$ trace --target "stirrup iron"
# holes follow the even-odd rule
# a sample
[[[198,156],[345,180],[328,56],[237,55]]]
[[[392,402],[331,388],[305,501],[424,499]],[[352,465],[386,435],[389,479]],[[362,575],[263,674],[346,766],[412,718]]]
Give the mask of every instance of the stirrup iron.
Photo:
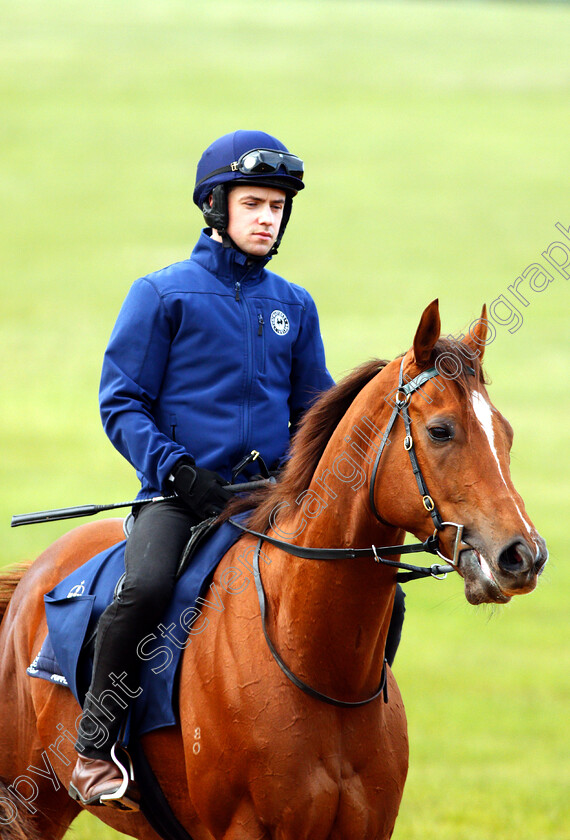
[[[127,759],[128,767],[126,767],[119,759],[116,752],[117,743],[114,743],[111,749],[111,758],[120,771],[123,778],[123,782],[116,791],[110,794],[103,794],[99,797],[101,804],[106,805],[127,811],[139,811],[139,804],[128,798],[124,799],[126,793],[130,782],[134,782],[134,769],[132,761],[128,752],[124,747],[121,748]]]

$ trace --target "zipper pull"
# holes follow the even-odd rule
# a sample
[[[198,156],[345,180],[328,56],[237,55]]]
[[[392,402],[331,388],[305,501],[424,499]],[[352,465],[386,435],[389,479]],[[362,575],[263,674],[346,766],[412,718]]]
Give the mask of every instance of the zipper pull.
[[[240,293],[241,285],[240,281],[236,281],[235,286],[235,300],[238,301],[240,300]]]
[[[258,330],[258,336],[262,336],[263,332],[264,321],[262,313],[258,313],[258,325],[259,323]]]

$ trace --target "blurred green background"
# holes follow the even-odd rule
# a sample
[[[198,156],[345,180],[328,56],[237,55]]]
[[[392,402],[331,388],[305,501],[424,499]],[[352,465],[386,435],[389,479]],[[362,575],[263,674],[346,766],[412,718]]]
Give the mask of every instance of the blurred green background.
[[[212,139],[236,128],[258,128],[275,134],[305,160],[307,189],[299,198],[274,270],[308,288],[317,301],[330,369],[336,378],[370,356],[392,357],[409,346],[423,306],[438,295],[445,333],[458,334],[501,294],[516,303],[508,289],[531,263],[547,264],[541,254],[552,241],[563,238],[554,223],[570,224],[570,9],[567,4],[292,0],[260,5],[239,0],[101,0],[91,7],[76,0],[0,0],[0,61],[1,321],[0,478],[1,564],[34,557],[72,523],[9,529],[11,514],[84,503],[128,500],[138,491],[133,472],[106,440],[98,418],[97,391],[102,354],[121,302],[134,278],[189,255],[202,223],[191,196],[197,158]],[[569,836],[568,787],[568,500],[568,285],[555,271],[553,281],[540,293],[520,285],[529,305],[518,304],[522,324],[516,330],[500,324],[486,355],[491,397],[516,428],[511,471],[532,518],[548,542],[552,557],[537,592],[498,610],[469,607],[458,579],[409,584],[404,640],[395,666],[409,718],[412,761],[394,840],[561,840]],[[77,840],[119,837],[85,814],[68,833]]]

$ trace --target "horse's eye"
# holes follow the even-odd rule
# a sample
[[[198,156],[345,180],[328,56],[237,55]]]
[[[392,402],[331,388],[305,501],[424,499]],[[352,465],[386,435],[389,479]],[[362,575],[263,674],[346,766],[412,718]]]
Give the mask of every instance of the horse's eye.
[[[445,442],[451,440],[453,437],[453,428],[449,425],[445,424],[441,424],[428,428],[428,433],[431,439],[436,442]]]

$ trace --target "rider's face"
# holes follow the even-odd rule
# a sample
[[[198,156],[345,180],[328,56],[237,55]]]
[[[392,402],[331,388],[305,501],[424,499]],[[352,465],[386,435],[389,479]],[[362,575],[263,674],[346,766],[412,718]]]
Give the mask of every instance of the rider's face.
[[[283,215],[286,196],[283,191],[269,187],[244,185],[239,185],[230,189],[228,197],[228,214],[229,220],[227,232],[235,244],[243,251],[254,256],[265,256],[270,250],[278,235]]]

